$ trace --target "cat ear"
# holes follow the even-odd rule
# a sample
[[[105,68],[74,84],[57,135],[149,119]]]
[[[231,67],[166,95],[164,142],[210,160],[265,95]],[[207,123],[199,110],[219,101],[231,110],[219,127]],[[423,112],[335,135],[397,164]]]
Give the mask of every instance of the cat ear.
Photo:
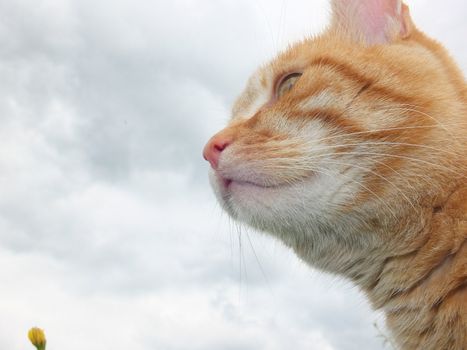
[[[412,28],[412,21],[411,21],[408,7],[399,0],[332,0],[333,19],[332,26],[340,35],[348,36],[355,41],[362,41],[368,44],[383,44],[391,42],[399,38],[405,38],[409,36]]]

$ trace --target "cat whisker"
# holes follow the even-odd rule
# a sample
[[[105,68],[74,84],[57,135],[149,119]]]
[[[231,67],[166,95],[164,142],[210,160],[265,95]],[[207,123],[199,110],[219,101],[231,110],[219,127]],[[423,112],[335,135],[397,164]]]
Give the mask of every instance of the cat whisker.
[[[266,273],[261,263],[257,254],[250,236],[248,230],[246,230],[245,233],[251,249],[259,268],[267,285],[269,290],[270,290],[271,294],[273,294],[271,285]]]
[[[368,146],[366,145],[375,146],[399,146],[419,148],[425,149],[429,150],[448,154],[456,156],[462,156],[461,154],[447,150],[440,149],[438,148],[425,145],[408,143],[383,141],[379,142],[365,142],[367,141],[359,143],[348,143],[336,145],[327,145],[321,148],[315,148],[314,151],[319,151],[323,150],[339,148],[343,148],[349,146]]]
[[[391,181],[384,176],[383,176],[372,170],[366,167],[360,166],[358,165],[341,162],[337,162],[333,161],[325,160],[324,163],[328,163],[335,164],[344,165],[359,169],[370,173],[381,179],[389,184],[398,191],[401,195],[410,205],[415,211],[417,209],[413,203],[401,189]]]
[[[399,106],[393,106],[385,110],[388,110],[386,111],[393,110],[401,110],[409,112],[415,112],[426,117],[427,117],[432,120],[443,129],[445,130],[447,134],[454,138],[455,138],[453,134],[447,129],[443,123],[442,123],[436,118],[429,114],[416,109],[419,106],[408,104],[403,104]],[[405,108],[407,107],[413,107],[411,108]]]
[[[372,174],[381,179],[389,184],[398,191],[401,195],[410,205],[415,211],[417,209],[413,203],[402,190],[391,181],[384,176],[366,167],[348,163],[335,161],[326,159],[321,163],[326,164],[333,164],[344,165],[350,167],[359,169]],[[306,167],[307,170],[309,170],[313,171],[314,167]],[[305,170],[304,166],[300,169]]]
[[[339,174],[339,176],[343,176],[351,182],[356,184],[365,190],[372,195],[387,208],[393,217],[393,218],[397,220],[397,216],[393,209],[394,208],[391,208],[387,202],[372,190],[360,182],[353,178],[343,172],[329,171],[328,169],[324,170],[324,169],[320,167],[319,169],[315,168],[313,170],[314,172],[323,174],[324,175],[332,176],[336,176],[336,174]]]
[[[239,272],[239,280],[240,284],[239,289],[239,295],[241,295],[242,288],[243,276],[245,279],[245,283],[247,283],[246,261],[244,255],[243,249],[242,232],[242,228],[241,224],[236,221],[234,222],[237,234],[238,241],[239,257],[239,266],[238,264]],[[244,276],[243,274],[244,271]]]
[[[272,47],[275,52],[279,50],[278,49],[276,41],[274,37],[274,34],[271,23],[268,18],[266,14],[266,12],[264,8],[259,0],[255,0],[255,2],[258,8],[263,15],[265,21],[268,28],[269,33],[271,41]]]
[[[445,171],[450,172],[464,178],[467,176],[465,175],[445,166],[428,161],[408,156],[399,155],[377,152],[362,151],[354,152],[342,152],[338,152],[328,153],[315,155],[307,157],[303,157],[296,159],[297,164],[301,162],[306,163],[313,160],[322,159],[326,157],[337,156],[341,155],[362,156],[388,157],[393,158],[403,159],[407,160],[421,163],[426,164]]]
[[[367,155],[382,156],[407,160],[417,162],[435,167],[436,168],[441,169],[445,171],[450,172],[463,178],[467,176],[445,166],[428,161],[412,157],[399,155],[390,154],[382,153],[368,152],[364,151],[366,152],[339,152],[334,154],[339,155]]]
[[[418,129],[422,129],[439,128],[439,125],[425,125],[421,126],[411,126],[399,127],[383,128],[371,130],[361,131],[335,135],[322,138],[315,140],[315,142],[321,142],[336,139],[336,138],[349,137],[360,135],[370,135],[376,133],[384,132],[389,131],[398,131]],[[466,123],[460,123],[444,124],[445,127],[450,126],[455,127],[460,126],[467,125],[467,121]]]
[[[313,166],[305,166],[298,164],[296,159],[286,159],[294,164],[288,165],[281,165],[274,163],[271,165],[261,165],[261,169],[266,170],[272,170],[287,169],[287,170],[291,168],[298,172],[300,173],[296,175],[286,174],[286,183],[293,184],[301,181],[308,176],[300,171],[314,172],[317,169]],[[381,165],[389,169],[396,174],[412,189],[414,189],[414,187],[407,178],[407,176],[402,175],[402,174],[384,162],[376,159],[372,156],[371,161]],[[419,178],[431,185],[433,182],[431,178],[423,174],[415,174],[417,178]],[[392,183],[381,175],[371,171],[375,176],[382,178],[386,181]],[[356,153],[352,152],[342,152],[345,154],[356,155],[360,155],[360,152]],[[323,157],[327,155],[321,155],[323,156],[311,157],[317,159]],[[411,203],[411,201],[402,193],[403,197]],[[328,163],[333,162],[328,160],[324,160],[324,163]],[[333,153],[332,155],[338,155],[343,153]],[[388,156],[385,154],[377,154],[379,155]],[[362,170],[368,170],[366,167]]]
[[[321,167],[308,166],[306,167],[302,167],[296,170],[304,170],[309,171],[315,173],[321,173],[325,175],[335,176],[338,174],[350,180],[350,182],[355,183],[377,198],[380,202],[387,206],[390,211],[395,219],[397,218],[395,213],[380,196],[359,181],[345,174],[345,172],[336,171],[332,171],[329,169],[325,169]],[[304,177],[302,175],[295,178],[289,176],[289,181],[285,182],[291,184],[296,184],[297,182],[302,181]],[[273,165],[268,168],[274,169],[287,168],[284,166],[277,166]],[[346,164],[350,167],[348,168],[354,167],[350,164]],[[338,163],[344,165],[346,163]],[[390,182],[387,178],[386,180]],[[409,199],[409,203],[411,203]]]

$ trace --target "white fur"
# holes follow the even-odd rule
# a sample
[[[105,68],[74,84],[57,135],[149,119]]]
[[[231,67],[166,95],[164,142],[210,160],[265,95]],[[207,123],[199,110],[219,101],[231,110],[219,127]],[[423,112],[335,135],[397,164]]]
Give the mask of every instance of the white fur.
[[[248,119],[252,117],[265,105],[272,99],[273,87],[273,71],[269,68],[262,68],[252,76],[248,82],[247,87],[244,93],[235,104],[233,110],[233,117],[241,119]],[[266,88],[261,84],[263,79],[266,83]]]

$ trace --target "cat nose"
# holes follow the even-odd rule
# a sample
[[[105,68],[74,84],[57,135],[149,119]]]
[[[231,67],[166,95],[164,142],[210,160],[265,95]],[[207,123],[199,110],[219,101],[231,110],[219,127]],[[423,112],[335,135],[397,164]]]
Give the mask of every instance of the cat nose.
[[[231,138],[225,134],[219,133],[211,138],[206,145],[203,151],[203,155],[204,159],[208,161],[213,169],[217,169],[220,155],[227,148],[231,142]]]

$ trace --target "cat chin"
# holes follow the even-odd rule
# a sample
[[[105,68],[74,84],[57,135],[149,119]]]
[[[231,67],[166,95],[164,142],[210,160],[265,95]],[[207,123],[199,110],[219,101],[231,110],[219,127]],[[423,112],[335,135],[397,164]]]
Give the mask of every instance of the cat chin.
[[[336,214],[333,211],[335,200],[342,200],[334,192],[339,190],[338,181],[320,176],[313,176],[297,183],[272,186],[263,186],[248,182],[227,180],[218,175],[215,171],[211,171],[209,175],[210,181],[219,202],[224,210],[233,218],[259,230],[272,232],[293,230],[302,223],[308,225],[312,222],[321,222]]]
[[[304,261],[325,271],[338,274],[341,265],[348,266],[340,260],[335,258],[336,253],[351,247],[349,256],[353,257],[352,252],[361,252],[377,246],[378,242],[373,242],[374,236],[370,234],[362,220],[366,216],[363,212],[344,211],[338,203],[347,203],[353,199],[351,193],[356,190],[351,186],[345,188],[346,181],[342,179],[317,176],[293,185],[282,185],[275,187],[262,187],[247,183],[226,182],[212,170],[209,177],[216,196],[223,209],[236,221],[276,237],[287,246],[292,248]]]
[[[251,182],[234,180],[224,178],[214,171],[209,172],[209,178],[217,198],[222,207],[234,218],[249,223],[247,218],[252,215],[245,215],[244,212],[255,213],[261,216],[265,215],[263,206],[268,206],[274,202],[277,204],[284,199],[279,199],[287,189],[285,188],[290,186],[283,185],[271,186],[265,186]]]

